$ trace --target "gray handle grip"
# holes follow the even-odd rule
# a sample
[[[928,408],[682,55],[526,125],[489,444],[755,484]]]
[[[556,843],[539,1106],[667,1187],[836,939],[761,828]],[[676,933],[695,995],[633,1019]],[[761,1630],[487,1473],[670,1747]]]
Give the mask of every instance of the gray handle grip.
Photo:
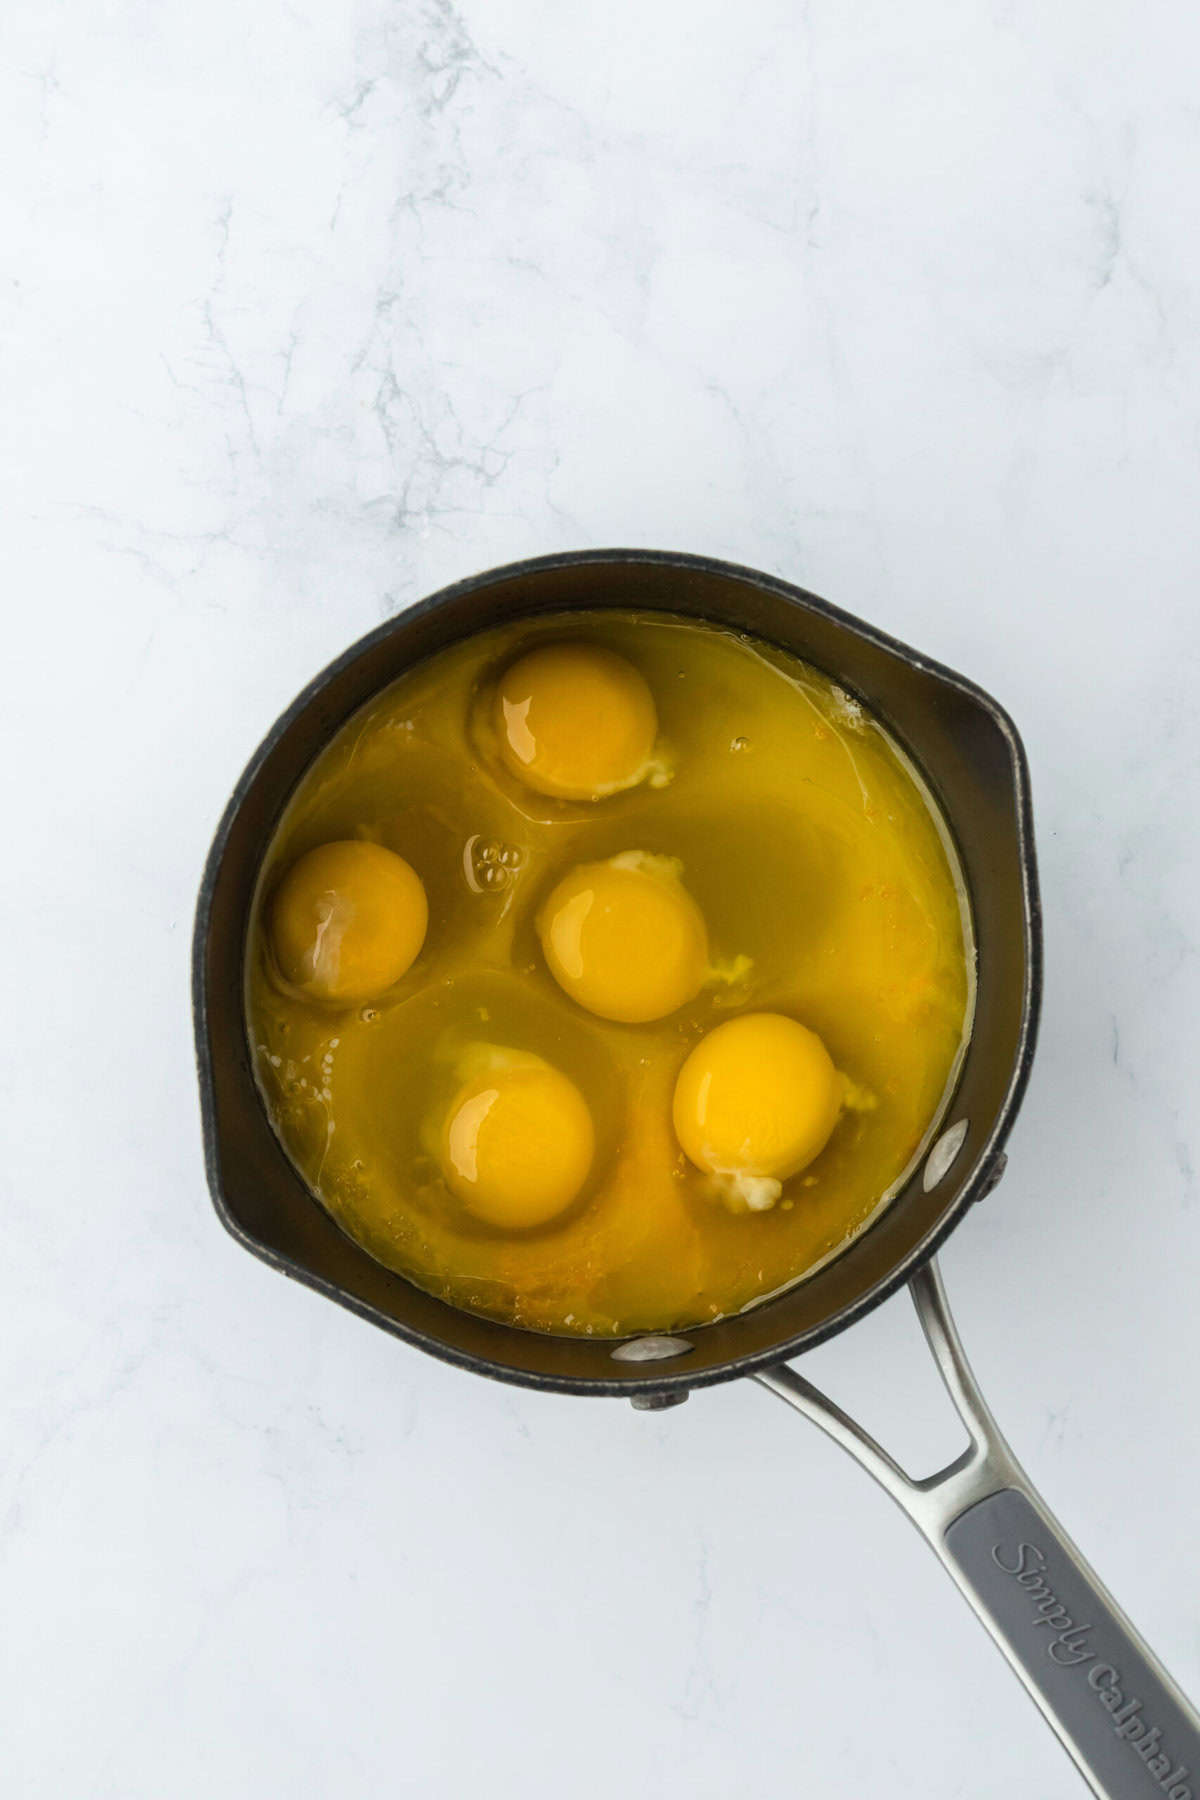
[[[1003,1488],[967,1508],[943,1533],[947,1557],[964,1588],[1047,1713],[1096,1792],[1120,1800],[1190,1800],[1200,1791],[1200,1733],[1197,1717],[1047,1513],[1017,1488]]]
[[[915,1481],[851,1418],[787,1364],[761,1372],[755,1378],[817,1424],[868,1470],[918,1527],[986,1626],[1097,1796],[1115,1800],[1200,1800],[1200,1716],[1142,1640],[1041,1501],[1008,1447],[978,1389],[951,1318],[939,1272],[932,1262],[911,1281],[910,1290],[937,1366],[970,1437],[969,1447],[957,1460],[930,1477]]]

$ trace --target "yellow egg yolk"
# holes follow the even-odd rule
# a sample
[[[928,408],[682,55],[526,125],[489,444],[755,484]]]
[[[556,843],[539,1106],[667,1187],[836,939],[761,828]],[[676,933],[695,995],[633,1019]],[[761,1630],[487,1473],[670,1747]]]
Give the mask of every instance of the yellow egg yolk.
[[[562,989],[579,1004],[602,1018],[625,1023],[643,1023],[666,1017],[697,994],[708,970],[708,942],[704,917],[678,877],[677,867],[670,859],[631,851],[611,859],[577,866],[557,884],[539,912],[538,930],[547,964]]]
[[[652,694],[642,675],[625,658],[600,646],[568,643],[543,646],[517,659],[501,677],[496,691],[495,718],[503,761],[525,784],[541,794],[573,800],[596,800],[638,783],[648,771],[657,732],[657,716]]]
[[[441,1135],[440,1162],[448,1186],[476,1218],[503,1229],[518,1230],[541,1226],[568,1207],[580,1192],[590,1172],[594,1154],[594,1131],[590,1112],[576,1085],[538,1057],[500,1054],[492,1066],[468,1081],[458,1092],[447,1113]]]
[[[379,997],[406,973],[422,947],[427,927],[428,911],[425,891],[417,874],[403,858],[373,842],[349,840],[324,844],[301,856],[284,877],[271,903],[269,929],[276,963],[285,980],[314,1000],[351,1004]]]
[[[722,1196],[736,1209],[766,1210],[779,1198],[782,1181],[804,1169],[826,1146],[842,1106],[842,1082],[820,1037],[796,1021],[776,1013],[751,1013],[729,1020],[711,1031],[693,1050],[680,1070],[674,1094],[673,1115],[677,1137],[688,1158],[700,1169],[717,1177]]]

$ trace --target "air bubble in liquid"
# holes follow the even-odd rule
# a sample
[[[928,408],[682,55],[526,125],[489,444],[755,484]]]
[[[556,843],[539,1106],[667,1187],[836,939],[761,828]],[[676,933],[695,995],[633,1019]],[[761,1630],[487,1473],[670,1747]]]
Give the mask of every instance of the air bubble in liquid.
[[[507,887],[522,864],[523,856],[520,848],[495,840],[486,840],[476,837],[468,840],[463,849],[463,870],[468,886],[476,893],[497,892]]]

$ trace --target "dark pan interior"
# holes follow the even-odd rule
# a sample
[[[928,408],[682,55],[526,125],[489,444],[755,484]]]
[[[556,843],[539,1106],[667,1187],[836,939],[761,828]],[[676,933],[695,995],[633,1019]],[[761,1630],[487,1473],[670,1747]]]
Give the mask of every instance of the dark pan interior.
[[[313,682],[272,730],[240,781],[215,839],[201,891],[195,938],[194,1001],[208,1177],[217,1211],[235,1238],[271,1264],[435,1354],[504,1379],[566,1391],[624,1393],[706,1384],[784,1358],[842,1328],[890,1293],[930,1254],[972,1201],[986,1191],[1023,1090],[1032,1053],[1039,990],[1040,934],[1027,774],[1020,740],[1003,710],[973,685],[800,590],[750,570],[672,553],[609,551],[557,556],[493,571],[444,591],[361,640]],[[602,607],[667,611],[713,620],[756,634],[807,659],[853,689],[888,724],[926,774],[956,835],[971,894],[978,946],[978,996],[974,1030],[945,1126],[968,1121],[963,1147],[944,1178],[926,1193],[920,1170],[876,1223],[826,1268],[779,1298],[736,1317],[687,1333],[691,1352],[661,1364],[614,1362],[611,1342],[551,1338],[486,1321],[449,1307],[374,1262],[343,1234],[301,1183],[268,1123],[249,1064],[242,1001],[246,924],[260,858],[279,812],[308,763],[352,712],[411,665],[454,640],[519,614]]]

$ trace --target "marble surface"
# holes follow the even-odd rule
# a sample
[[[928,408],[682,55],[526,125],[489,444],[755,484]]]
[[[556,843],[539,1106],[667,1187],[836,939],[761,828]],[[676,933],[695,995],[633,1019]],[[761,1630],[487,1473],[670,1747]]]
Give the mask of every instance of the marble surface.
[[[307,676],[357,634],[443,582],[518,555],[615,542],[698,549],[780,571],[974,675],[1011,707],[1031,751],[1048,922],[1043,1042],[1004,1184],[947,1248],[946,1279],[984,1386],[1035,1478],[1180,1680],[1200,1690],[1197,1576],[1200,994],[1198,483],[1200,472],[1200,24],[1183,3],[618,0],[590,9],[536,0],[261,2],[10,0],[1,29],[3,471],[5,935],[0,1739],[5,1791],[28,1800],[514,1795],[798,1794],[992,1800],[1082,1793],[1068,1763],[916,1536],[851,1463],[757,1388],[726,1386],[664,1416],[495,1388],[424,1359],[252,1261],[218,1228],[202,1178],[186,984],[192,901],[212,827],[249,750]],[[955,1441],[902,1301],[813,1358],[818,1374],[918,1463]]]

